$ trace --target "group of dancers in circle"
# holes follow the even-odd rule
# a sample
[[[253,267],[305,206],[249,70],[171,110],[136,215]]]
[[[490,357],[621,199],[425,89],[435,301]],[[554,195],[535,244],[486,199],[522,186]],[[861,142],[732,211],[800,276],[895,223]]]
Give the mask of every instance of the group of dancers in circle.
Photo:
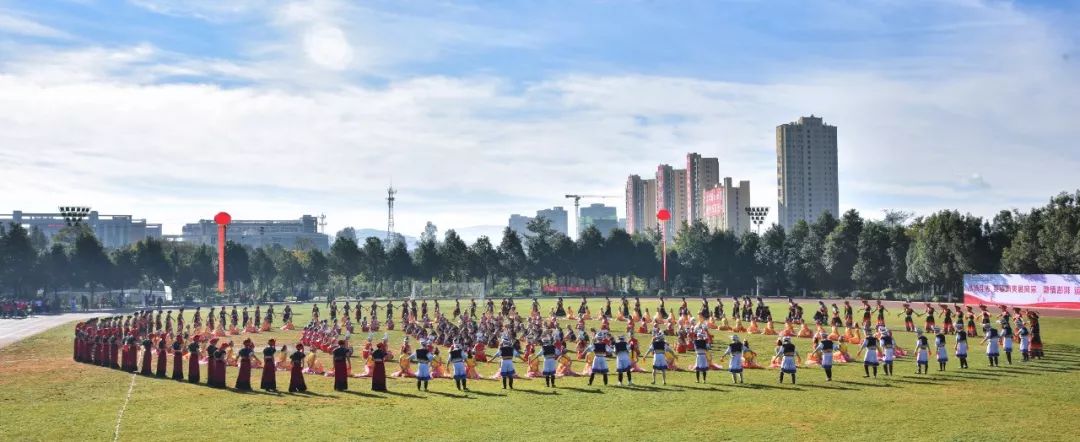
[[[669,312],[662,297],[656,313],[641,310],[640,300],[623,298],[615,310],[609,297],[596,316],[600,328],[587,328],[586,322],[594,317],[584,296],[576,310],[566,308],[561,297],[545,317],[536,298],[527,314],[520,315],[513,299],[487,300],[481,308],[474,299],[465,307],[457,299],[451,312],[444,314],[437,299],[429,311],[428,300],[402,300],[399,309],[404,339],[395,356],[391,350],[387,333],[376,339],[383,326],[378,319],[379,308],[385,311],[385,330],[394,330],[394,302],[371,302],[365,317],[363,305],[327,303],[328,316],[323,317],[317,304],[292,350],[270,338],[260,352],[250,337],[235,345],[230,337],[272,331],[275,306],[256,306],[252,315],[247,307],[211,310],[204,322],[201,308],[196,308],[188,324],[182,307],[174,320],[172,311],[138,311],[130,315],[95,318],[76,324],[73,355],[75,361],[167,378],[167,360],[172,358],[172,379],[200,384],[204,364],[209,387],[226,388],[226,366],[238,367],[234,388],[251,391],[252,370],[261,370],[260,388],[277,392],[277,371],[289,373],[288,392],[306,392],[305,374],[333,377],[335,390],[348,390],[349,378],[369,378],[373,391],[386,391],[386,377],[415,378],[417,389],[426,391],[432,379],[452,378],[458,390],[468,391],[468,380],[500,379],[504,389],[514,389],[514,380],[543,378],[547,387],[555,388],[557,378],[587,376],[589,386],[598,378],[607,386],[611,358],[619,385],[633,384],[633,374],[651,372],[652,383],[666,383],[668,371],[694,371],[696,382],[706,382],[710,370],[728,371],[734,383],[743,383],[743,370],[763,368],[745,335],[777,335],[770,367],[779,369],[779,383],[789,377],[794,385],[799,367],[822,367],[827,382],[833,380],[832,366],[862,358],[865,377],[877,377],[879,365],[887,376],[892,375],[895,359],[907,355],[885,324],[887,310],[879,300],[875,306],[863,300],[861,322],[855,323],[851,301],[829,307],[821,300],[813,317],[814,332],[810,330],[799,303],[789,299],[784,328],[777,332],[769,307],[758,297],[756,307],[748,297],[734,299],[731,317],[727,316],[721,298],[712,305],[704,297],[698,313],[692,316],[685,297],[676,312]],[[969,340],[979,337],[973,308],[938,304],[945,317],[942,326],[937,326],[934,306],[926,302],[924,312],[916,312],[908,302],[901,309],[906,331],[917,333],[911,348],[918,374],[928,373],[931,354],[944,372],[951,353],[968,369]],[[1043,356],[1038,312],[1000,306],[996,328],[987,306],[979,306],[988,365],[997,366],[1002,352],[1010,365],[1015,343],[1024,361]],[[294,330],[292,306],[283,306],[281,331]],[[795,338],[813,339],[804,362],[797,347]],[[713,331],[732,331],[728,342],[714,347]],[[482,376],[476,368],[491,362],[499,367],[491,376]],[[366,342],[355,347],[350,336],[367,332]],[[612,323],[625,322],[625,333],[616,336]],[[652,336],[643,352],[636,335]],[[915,327],[913,316],[926,315],[924,327]],[[317,353],[329,353],[332,363],[325,367]],[[523,362],[527,372],[518,375],[515,362]],[[678,362],[683,354],[692,354],[687,364]],[[859,345],[854,358],[847,345]],[[638,364],[651,359],[648,372]],[[580,371],[573,368],[575,361],[585,362]],[[560,319],[574,322],[565,329]],[[948,337],[953,336],[952,352],[948,347]],[[363,364],[354,370],[354,358]],[[397,367],[388,373],[387,364]]]

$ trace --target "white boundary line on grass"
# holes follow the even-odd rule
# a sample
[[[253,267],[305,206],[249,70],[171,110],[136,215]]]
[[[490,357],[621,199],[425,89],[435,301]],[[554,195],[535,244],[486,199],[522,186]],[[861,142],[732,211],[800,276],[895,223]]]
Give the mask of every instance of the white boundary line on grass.
[[[114,442],[118,441],[120,432],[121,424],[122,419],[127,406],[133,391],[135,384],[136,374],[132,374],[130,386],[123,404],[118,413],[118,418],[116,424],[114,435]]]

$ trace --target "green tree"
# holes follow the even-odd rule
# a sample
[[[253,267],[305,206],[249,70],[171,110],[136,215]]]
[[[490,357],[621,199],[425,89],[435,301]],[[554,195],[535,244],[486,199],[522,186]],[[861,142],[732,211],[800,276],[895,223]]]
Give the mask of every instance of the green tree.
[[[315,285],[318,290],[323,290],[329,282],[329,260],[325,254],[317,249],[313,249],[306,252],[306,258],[303,262],[304,282]]]
[[[852,272],[858,256],[858,241],[864,223],[858,212],[854,210],[849,210],[842,217],[839,225],[826,237],[824,250],[823,261],[824,266],[829,275],[832,287],[838,290],[849,290],[852,286]]]
[[[468,271],[470,259],[468,246],[458,235],[454,229],[448,229],[445,234],[443,242],[438,246],[438,253],[443,275],[450,280],[460,282],[466,281],[469,275]]]
[[[387,265],[387,276],[394,281],[400,281],[413,276],[413,263],[404,241],[393,241],[391,246],[387,253],[386,259]]]
[[[9,288],[15,296],[25,296],[32,291],[31,283],[36,279],[35,275],[37,258],[37,253],[27,230],[20,225],[12,223],[0,239],[0,284]]]
[[[788,285],[794,289],[811,289],[813,282],[811,275],[810,261],[821,261],[816,257],[807,257],[802,252],[811,236],[811,230],[809,224],[803,220],[799,220],[786,236],[785,245],[786,255],[784,269]]]
[[[882,290],[888,281],[891,271],[891,261],[889,255],[890,242],[889,231],[882,223],[868,222],[864,225],[859,237],[857,248],[857,259],[853,269],[852,279],[860,289],[870,291]]]
[[[346,286],[346,297],[352,293],[351,286],[352,279],[360,273],[362,264],[362,255],[355,241],[345,236],[338,236],[331,247],[329,261],[329,267],[331,274],[343,278]]]
[[[379,282],[386,278],[387,272],[387,260],[386,253],[383,242],[377,237],[372,236],[365,239],[361,254],[362,254],[361,265],[362,272],[370,281]]]
[[[601,263],[601,271],[611,277],[613,289],[618,289],[620,285],[615,282],[631,274],[635,245],[630,235],[623,229],[617,228],[612,230],[604,244],[603,253],[604,257]],[[630,286],[626,283],[626,287]]]
[[[80,232],[74,241],[74,251],[71,258],[71,264],[74,269],[74,279],[77,285],[88,288],[91,292],[91,300],[95,298],[97,286],[105,283],[110,269],[110,261],[98,239],[92,233]]]
[[[470,256],[469,273],[474,276],[482,279],[486,291],[489,286],[489,280],[499,273],[499,256],[490,240],[487,236],[481,236],[470,247],[469,258]]]
[[[600,262],[603,258],[603,253],[604,239],[600,231],[594,226],[589,226],[582,231],[576,242],[577,248],[575,267],[575,273],[584,280],[592,280],[595,286],[595,278],[600,275]]]
[[[274,262],[267,252],[265,248],[258,248],[252,252],[250,266],[254,282],[257,288],[261,293],[266,294],[270,289],[277,273]]]
[[[165,281],[171,279],[173,267],[165,255],[163,246],[161,241],[153,238],[148,237],[138,242],[134,245],[134,264],[137,276],[143,277],[151,289],[160,281]]]
[[[225,256],[226,260],[225,271],[226,282],[235,288],[236,284],[247,284],[252,281],[249,256],[246,248],[240,244],[231,241],[227,241],[225,249]]]
[[[678,253],[681,274],[690,287],[702,289],[704,285],[704,276],[706,272],[708,263],[708,241],[711,236],[706,225],[700,221],[696,221],[678,232],[675,239],[674,248]]]
[[[779,295],[786,287],[786,280],[785,267],[787,259],[785,246],[786,234],[782,226],[774,223],[761,238],[760,245],[756,254],[758,266],[758,278],[762,289],[774,291]]]
[[[499,254],[500,267],[509,279],[512,291],[516,291],[517,278],[522,274],[524,266],[527,264],[527,258],[522,246],[521,240],[517,233],[508,227],[503,230],[503,237],[497,250]]]

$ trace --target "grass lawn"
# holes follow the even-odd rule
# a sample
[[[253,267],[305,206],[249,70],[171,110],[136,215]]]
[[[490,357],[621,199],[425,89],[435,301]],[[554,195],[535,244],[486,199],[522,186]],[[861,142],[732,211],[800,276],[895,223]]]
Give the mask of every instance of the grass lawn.
[[[667,386],[649,386],[650,374],[636,374],[636,387],[586,386],[587,378],[561,377],[557,391],[545,388],[542,379],[516,381],[517,390],[505,392],[498,381],[470,381],[471,393],[459,394],[450,379],[432,380],[429,392],[416,392],[414,381],[388,379],[389,393],[372,393],[369,379],[350,379],[351,392],[333,392],[332,378],[306,376],[311,395],[244,393],[139,376],[71,361],[71,324],[50,330],[0,350],[0,440],[111,440],[117,432],[118,418],[130,388],[130,397],[119,423],[119,439],[128,440],[169,437],[280,440],[406,439],[473,440],[481,439],[536,440],[557,437],[574,439],[761,440],[789,439],[812,440],[1079,440],[1080,432],[1072,420],[1080,416],[1080,319],[1043,318],[1042,330],[1047,358],[1022,364],[1017,349],[1012,366],[989,368],[980,345],[972,341],[970,369],[961,371],[951,353],[948,371],[938,373],[932,357],[930,375],[916,375],[912,356],[897,360],[894,378],[863,379],[861,362],[834,367],[834,382],[826,383],[821,368],[800,368],[798,385],[778,385],[776,369],[746,370],[746,384],[735,386],[726,372],[711,371],[708,384],[695,384],[693,372],[669,373]],[[766,366],[776,337],[756,335],[748,338]],[[290,346],[299,338],[299,331],[266,333],[252,337],[260,350],[270,336]],[[295,307],[297,326],[307,323],[310,305]],[[912,348],[914,334],[896,331],[900,346]],[[484,377],[498,371],[495,364],[478,364]],[[809,352],[809,339],[794,339],[801,354]],[[393,331],[390,342],[396,353],[402,334]],[[719,344],[726,342],[729,332],[712,331]],[[889,317],[889,327],[903,329],[900,317]],[[278,386],[287,387],[288,373],[278,372]],[[233,384],[237,368],[228,368],[228,384]],[[772,311],[781,316],[786,307],[775,302]],[[526,312],[530,301],[520,300],[517,307]],[[612,324],[616,336],[626,328],[621,324]],[[603,301],[591,301],[590,306],[596,313]],[[655,311],[655,302],[643,300],[643,306]],[[354,336],[354,345],[362,345],[364,336]],[[452,303],[443,302],[444,311],[452,311]],[[253,382],[257,387],[259,370],[253,371]],[[693,355],[684,355],[679,362],[684,365]],[[545,300],[542,311],[547,311],[553,303]],[[325,364],[330,365],[329,357],[319,354]],[[691,312],[700,305],[691,300]]]

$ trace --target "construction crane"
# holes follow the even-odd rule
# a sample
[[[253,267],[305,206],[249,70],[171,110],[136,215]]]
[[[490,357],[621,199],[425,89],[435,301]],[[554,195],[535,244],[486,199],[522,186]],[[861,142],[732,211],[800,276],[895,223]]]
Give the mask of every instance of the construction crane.
[[[583,198],[608,199],[609,198],[619,198],[619,196],[603,195],[586,195],[566,194],[564,198],[574,199],[574,226],[576,231],[580,231],[579,219],[580,215],[579,207],[580,205],[580,200]]]

